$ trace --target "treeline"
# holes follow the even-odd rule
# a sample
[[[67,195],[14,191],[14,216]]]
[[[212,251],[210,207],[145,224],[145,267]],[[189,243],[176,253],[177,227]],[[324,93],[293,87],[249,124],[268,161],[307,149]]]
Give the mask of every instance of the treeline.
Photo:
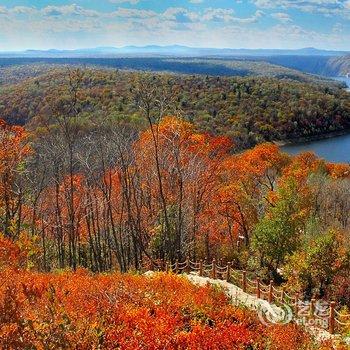
[[[156,87],[159,93],[165,90],[172,97],[168,99],[166,110],[171,115],[179,115],[186,120],[194,123],[198,130],[216,135],[224,135],[230,137],[238,149],[243,149],[265,141],[283,140],[322,135],[326,133],[348,129],[350,125],[350,95],[336,85],[320,84],[316,85],[296,82],[288,79],[260,78],[235,78],[204,76],[189,76],[127,72],[108,70],[97,70],[85,69],[81,73],[79,92],[79,117],[85,120],[106,118],[122,121],[134,126],[144,127],[145,123],[139,116],[135,93],[135,87],[143,80],[152,80],[152,85]],[[6,121],[12,124],[29,125],[33,128],[56,123],[55,108],[66,103],[70,84],[66,68],[57,68],[47,73],[16,84],[4,86],[0,94],[0,113]]]
[[[181,74],[198,74],[216,76],[260,76],[291,79],[301,82],[322,83],[326,80],[316,75],[302,73],[303,69],[299,70],[283,67],[283,65],[269,63],[268,60],[280,59],[280,56],[268,58],[269,57],[259,58],[248,57],[240,58],[193,58],[161,57],[135,57],[73,57],[69,58],[59,57],[8,57],[0,57],[0,72],[10,68],[13,67],[26,67],[30,70],[32,66],[45,66],[66,65],[78,67],[103,67],[109,69],[121,69],[158,72],[169,72]],[[288,59],[293,62],[293,59]]]
[[[260,57],[256,57],[255,60],[259,61],[268,62],[275,65],[284,67],[301,72],[312,74],[320,75],[326,77],[334,77],[348,74],[350,71],[350,56],[335,55],[331,56],[313,55],[273,55],[275,56]]]
[[[272,278],[279,283],[286,283],[310,297],[314,295],[333,297],[350,306],[348,291],[350,262],[349,233],[349,166],[328,164],[311,154],[289,157],[272,144],[264,144],[243,153],[232,155],[232,141],[226,137],[218,137],[197,131],[193,124],[176,117],[164,117],[172,89],[160,91],[153,78],[140,81],[134,88],[135,102],[140,117],[148,127],[141,132],[118,120],[102,118],[98,122],[84,119],[84,110],[79,107],[86,97],[80,93],[81,71],[70,76],[69,90],[63,103],[52,108],[56,122],[28,134],[23,128],[1,123],[0,172],[0,230],[4,236],[0,265],[8,263],[14,253],[21,257],[15,264],[46,270],[85,267],[97,272],[109,271],[116,268],[123,271],[160,259],[173,261],[189,256],[193,259],[222,259],[233,262],[235,268],[259,271],[264,281]]]
[[[4,86],[12,84],[16,84],[30,78],[39,76],[47,73],[55,67],[54,65],[41,64],[25,65],[19,65],[3,66],[2,67],[0,63],[0,91]],[[63,68],[63,66],[60,67]],[[1,63],[1,58],[0,61]]]
[[[339,73],[336,75],[341,75],[346,76],[344,75],[350,74],[350,55],[346,56],[338,57],[335,57],[330,60],[329,59],[328,65],[331,70]]]

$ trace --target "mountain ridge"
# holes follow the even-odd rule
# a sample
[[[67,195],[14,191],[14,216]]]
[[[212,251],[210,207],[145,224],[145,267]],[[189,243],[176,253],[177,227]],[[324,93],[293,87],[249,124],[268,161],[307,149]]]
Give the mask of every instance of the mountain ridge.
[[[22,51],[4,51],[0,52],[0,56],[31,57],[44,57],[48,55],[48,57],[56,56],[63,57],[74,57],[84,55],[103,55],[112,55],[135,54],[139,55],[146,54],[164,55],[203,56],[268,56],[281,55],[320,56],[342,56],[350,54],[350,51],[326,50],[310,47],[298,49],[257,49],[235,48],[202,48],[179,45],[168,45],[164,46],[156,45],[137,46],[133,45],[119,47],[105,46],[89,48],[73,49],[54,49],[42,50],[30,49]]]

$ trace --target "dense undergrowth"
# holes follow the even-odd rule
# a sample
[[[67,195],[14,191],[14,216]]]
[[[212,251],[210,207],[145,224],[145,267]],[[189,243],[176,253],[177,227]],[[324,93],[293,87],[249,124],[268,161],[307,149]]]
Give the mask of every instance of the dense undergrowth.
[[[252,312],[232,306],[222,290],[208,286],[198,287],[181,277],[159,273],[151,277],[130,274],[122,275],[117,273],[105,275],[93,275],[84,270],[46,274],[16,270],[2,270],[0,274],[0,349],[199,349],[255,349],[288,350],[329,348],[325,345],[316,345],[302,329],[295,325],[275,325],[270,327],[262,326]]]

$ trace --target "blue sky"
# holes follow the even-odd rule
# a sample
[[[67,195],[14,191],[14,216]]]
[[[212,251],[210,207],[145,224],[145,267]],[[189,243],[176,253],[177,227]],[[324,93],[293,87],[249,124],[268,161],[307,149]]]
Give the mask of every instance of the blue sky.
[[[73,1],[63,0],[0,0],[0,50],[45,49],[53,48],[68,49],[104,46],[145,45],[154,44],[161,45],[178,44],[199,47],[262,48],[294,48],[311,47],[350,50],[350,0],[201,0],[77,0]]]

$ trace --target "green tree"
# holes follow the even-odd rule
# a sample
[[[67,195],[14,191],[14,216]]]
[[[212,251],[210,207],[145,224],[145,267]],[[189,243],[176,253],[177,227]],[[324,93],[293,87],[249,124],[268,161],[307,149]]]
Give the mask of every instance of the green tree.
[[[291,180],[278,190],[278,202],[266,214],[263,218],[256,226],[253,233],[252,246],[253,250],[257,253],[260,260],[261,267],[266,267],[272,276],[277,277],[277,269],[283,265],[287,256],[291,255],[298,247],[300,243],[300,234],[302,231],[303,224],[299,214],[301,208],[299,195],[296,190],[296,186],[295,181]]]
[[[289,279],[289,283],[292,283],[300,289],[304,290],[307,296],[312,296],[317,293],[322,298],[325,294],[328,286],[332,283],[334,276],[336,276],[343,267],[343,262],[345,255],[340,246],[340,242],[335,231],[331,230],[327,232],[320,234],[312,240],[305,241],[303,248],[293,254],[288,260],[285,270],[286,275]]]

